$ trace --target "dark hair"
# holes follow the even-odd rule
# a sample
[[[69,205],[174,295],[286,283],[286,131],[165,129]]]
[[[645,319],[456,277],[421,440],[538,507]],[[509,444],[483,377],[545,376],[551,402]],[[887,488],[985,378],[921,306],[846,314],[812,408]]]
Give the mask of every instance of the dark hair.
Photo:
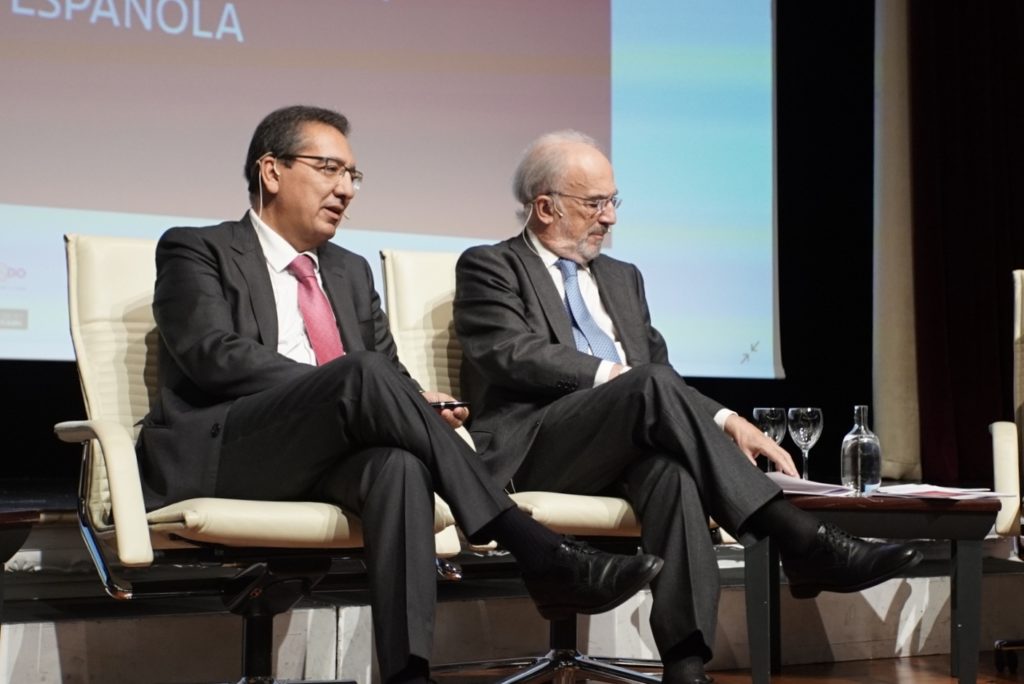
[[[278,157],[299,153],[302,140],[302,126],[308,123],[323,123],[336,129],[343,135],[348,136],[350,127],[347,118],[338,112],[319,107],[296,105],[278,109],[267,115],[259,124],[254,131],[247,154],[244,170],[250,196],[259,193],[257,164],[260,158],[267,154]]]

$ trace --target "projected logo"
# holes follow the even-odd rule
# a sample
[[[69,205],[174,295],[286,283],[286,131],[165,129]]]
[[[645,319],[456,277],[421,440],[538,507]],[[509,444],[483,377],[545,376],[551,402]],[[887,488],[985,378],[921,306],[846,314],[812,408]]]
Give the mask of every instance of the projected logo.
[[[194,38],[221,40],[232,37],[239,43],[243,43],[244,39],[238,13],[233,3],[229,2],[220,5],[219,21],[215,29],[212,24],[204,25],[204,14],[207,22],[216,12],[217,8],[208,5],[205,12],[201,0],[192,0],[191,4],[183,0],[159,0],[154,4],[153,0],[138,1],[126,0],[121,8],[109,0],[105,2],[98,0],[93,4],[92,0],[45,0],[45,4],[37,0],[11,0],[11,14],[51,20],[77,21],[82,24],[107,24],[113,28],[138,29],[150,32],[157,30],[169,35],[191,34]]]
[[[0,329],[23,330],[28,329],[28,311],[24,309],[4,309],[0,308]]]
[[[25,268],[6,264],[0,261],[0,284],[14,281],[23,280],[27,277],[27,272]]]

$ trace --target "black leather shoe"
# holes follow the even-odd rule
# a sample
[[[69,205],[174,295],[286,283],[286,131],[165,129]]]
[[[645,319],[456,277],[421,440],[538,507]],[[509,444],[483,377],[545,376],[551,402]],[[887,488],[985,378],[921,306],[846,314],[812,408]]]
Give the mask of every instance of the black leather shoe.
[[[596,614],[610,610],[627,600],[655,577],[663,565],[662,559],[646,553],[629,556],[602,552],[582,542],[567,539],[556,549],[550,569],[542,575],[525,578],[525,585],[539,612],[545,619],[552,620],[567,618],[579,613]]]
[[[805,557],[784,559],[782,565],[789,582],[791,594],[795,598],[813,598],[823,591],[846,593],[859,591],[878,584],[918,564],[923,559],[920,552],[904,544],[869,542],[853,536],[832,524],[824,523],[818,527],[816,539],[811,550]]]

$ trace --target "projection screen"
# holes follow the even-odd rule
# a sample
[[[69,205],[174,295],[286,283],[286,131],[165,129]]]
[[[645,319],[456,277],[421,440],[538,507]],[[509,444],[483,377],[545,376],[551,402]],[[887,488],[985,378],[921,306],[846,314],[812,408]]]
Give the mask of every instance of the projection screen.
[[[62,235],[69,232],[156,237],[171,225],[202,225],[242,216],[248,205],[241,169],[249,137],[261,117],[278,106],[303,102],[339,109],[352,121],[351,143],[366,179],[335,240],[375,262],[381,247],[459,251],[471,245],[503,239],[519,232],[510,185],[518,155],[530,140],[547,131],[574,127],[597,138],[612,158],[623,203],[608,254],[637,263],[645,274],[654,323],[668,339],[673,366],[686,376],[780,378],[774,268],[772,22],[770,0],[621,0],[235,0],[8,0],[0,16],[0,84],[5,164],[0,185],[0,359],[73,359],[67,327]]]

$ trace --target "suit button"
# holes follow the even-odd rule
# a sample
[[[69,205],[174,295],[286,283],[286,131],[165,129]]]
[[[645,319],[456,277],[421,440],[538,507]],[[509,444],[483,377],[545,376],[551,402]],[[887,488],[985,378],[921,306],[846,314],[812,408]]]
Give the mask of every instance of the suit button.
[[[218,423],[214,423],[210,431],[210,437],[216,438],[220,434],[221,430],[221,425]]]

